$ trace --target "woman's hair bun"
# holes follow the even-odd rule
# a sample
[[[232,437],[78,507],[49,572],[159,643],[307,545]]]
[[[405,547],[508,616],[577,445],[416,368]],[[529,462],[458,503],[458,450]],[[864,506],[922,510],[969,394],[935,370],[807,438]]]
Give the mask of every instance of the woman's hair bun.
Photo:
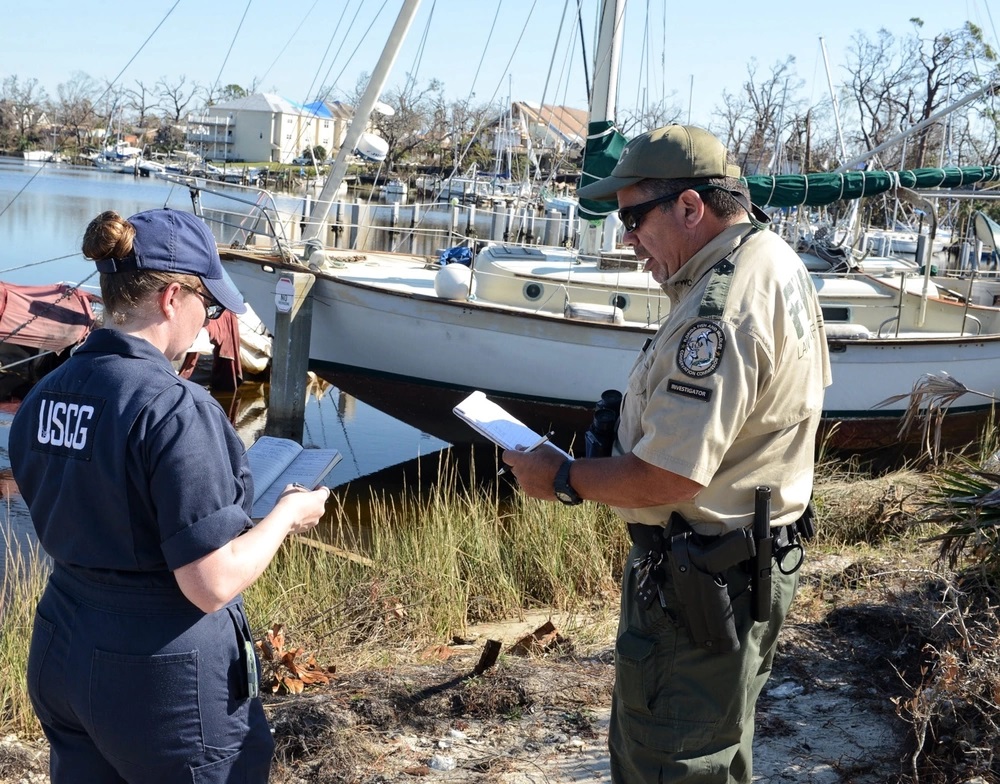
[[[135,229],[128,221],[115,211],[105,211],[91,221],[85,232],[82,244],[82,251],[85,257],[97,261],[108,259],[121,259],[126,257],[132,252],[132,242],[135,235]]]

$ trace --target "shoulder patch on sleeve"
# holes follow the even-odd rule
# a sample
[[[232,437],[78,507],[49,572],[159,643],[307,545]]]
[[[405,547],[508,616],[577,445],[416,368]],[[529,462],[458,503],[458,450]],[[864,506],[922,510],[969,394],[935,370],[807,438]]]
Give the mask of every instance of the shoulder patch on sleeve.
[[[725,346],[725,334],[715,321],[699,321],[689,328],[682,338],[678,349],[677,360],[678,367],[685,375],[695,378],[702,378],[715,372],[721,360]]]

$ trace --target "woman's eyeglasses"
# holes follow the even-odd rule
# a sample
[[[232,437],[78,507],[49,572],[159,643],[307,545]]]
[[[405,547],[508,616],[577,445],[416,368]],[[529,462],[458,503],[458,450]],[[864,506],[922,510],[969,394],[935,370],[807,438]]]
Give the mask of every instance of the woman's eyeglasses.
[[[215,320],[219,318],[225,310],[224,306],[219,303],[211,296],[195,288],[180,282],[181,287],[199,296],[202,300],[205,307],[207,318],[210,320]]]
[[[637,230],[641,222],[642,217],[650,211],[656,206],[677,199],[684,191],[689,189],[679,191],[656,198],[648,201],[622,208],[618,210],[618,216],[627,232],[633,232]]]

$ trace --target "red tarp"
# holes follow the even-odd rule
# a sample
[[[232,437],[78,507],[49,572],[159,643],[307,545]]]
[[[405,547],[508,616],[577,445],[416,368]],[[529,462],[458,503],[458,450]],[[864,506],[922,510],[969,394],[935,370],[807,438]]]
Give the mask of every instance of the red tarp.
[[[61,351],[82,341],[94,325],[94,317],[90,302],[99,302],[101,298],[64,284],[31,286],[0,283],[0,341],[16,345],[43,350]]]

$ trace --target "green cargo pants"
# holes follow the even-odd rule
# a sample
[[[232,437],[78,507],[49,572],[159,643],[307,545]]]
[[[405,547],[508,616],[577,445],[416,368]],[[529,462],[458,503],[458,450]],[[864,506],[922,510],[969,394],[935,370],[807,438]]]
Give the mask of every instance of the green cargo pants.
[[[611,773],[614,784],[750,784],[752,776],[752,750],[755,704],[771,670],[778,634],[798,585],[798,574],[786,575],[773,568],[771,614],[769,622],[754,623],[751,618],[750,576],[740,565],[726,571],[740,647],[738,652],[717,654],[695,647],[683,625],[668,567],[662,603],[656,600],[647,610],[637,606],[634,600],[636,578],[633,564],[646,553],[633,545],[624,571],[621,610],[616,649],[616,675],[609,734]]]

